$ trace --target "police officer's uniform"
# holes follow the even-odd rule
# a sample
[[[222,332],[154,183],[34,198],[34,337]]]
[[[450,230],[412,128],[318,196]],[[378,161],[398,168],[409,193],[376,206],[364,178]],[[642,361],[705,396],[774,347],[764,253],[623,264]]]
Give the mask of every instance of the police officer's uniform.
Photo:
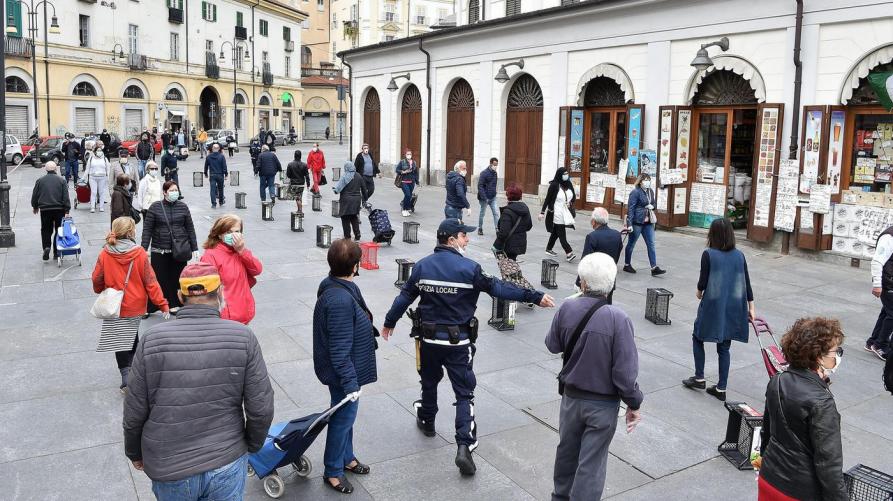
[[[384,326],[392,329],[410,305],[420,296],[413,336],[421,337],[419,346],[421,386],[421,400],[416,403],[419,425],[433,437],[434,418],[437,412],[437,388],[445,368],[456,395],[456,443],[472,452],[477,445],[473,401],[476,382],[473,366],[477,333],[477,322],[474,315],[480,291],[495,297],[527,303],[540,303],[545,294],[531,289],[523,289],[483,273],[480,265],[450,246],[438,245],[433,254],[422,259],[415,265],[410,276],[387,314]],[[447,219],[442,222],[438,230],[438,236],[474,232],[476,228],[463,225],[459,219]]]

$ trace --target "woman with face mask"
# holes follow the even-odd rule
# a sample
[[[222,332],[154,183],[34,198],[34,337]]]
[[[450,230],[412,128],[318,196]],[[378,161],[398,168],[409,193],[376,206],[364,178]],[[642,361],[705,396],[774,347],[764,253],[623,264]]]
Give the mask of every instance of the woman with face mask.
[[[312,174],[313,182],[311,190],[315,193],[319,193],[319,182],[326,166],[326,162],[323,151],[319,147],[318,143],[314,143],[313,147],[307,157],[307,166]]]
[[[146,163],[147,174],[139,183],[135,203],[135,207],[141,210],[144,218],[149,207],[156,202],[162,201],[164,197],[162,188],[163,182],[160,173],[160,168],[155,162],[151,161]]]
[[[95,143],[85,167],[88,182],[91,189],[90,212],[94,214],[98,202],[99,212],[104,212],[104,206],[108,202],[110,193],[109,182],[109,178],[114,179],[110,165],[104,154],[101,143]]]
[[[703,390],[722,401],[726,401],[726,389],[730,365],[730,349],[732,341],[748,342],[749,332],[748,320],[755,319],[753,295],[744,253],[735,248],[735,234],[730,221],[726,217],[712,221],[708,235],[708,247],[701,255],[701,268],[696,295],[700,302],[693,330],[693,350],[696,375],[683,381],[684,386],[691,389]],[[715,343],[719,361],[719,375],[717,384],[707,388],[704,374],[705,358],[704,342]]]
[[[174,242],[191,248],[193,260],[198,257],[198,246],[193,222],[189,208],[181,199],[179,185],[169,180],[162,185],[163,199],[149,206],[144,218],[141,246],[150,251],[151,263],[166,299],[170,304],[174,313],[182,306],[177,295],[180,274],[189,260],[176,260],[173,254]],[[148,313],[156,311],[150,303]]]
[[[401,202],[402,216],[407,217],[411,214],[412,208],[412,196],[415,185],[419,184],[418,177],[418,165],[413,159],[413,155],[412,151],[407,149],[404,154],[404,158],[398,164],[395,169],[396,173],[396,184],[401,188],[403,195],[403,199]]]
[[[840,415],[829,386],[829,377],[839,369],[842,360],[844,335],[838,320],[820,317],[798,319],[782,339],[781,346],[790,368],[770,379],[766,392],[765,410],[761,429],[760,456],[754,464],[759,470],[759,500],[850,500],[844,481]]]
[[[172,181],[178,184],[179,183],[178,176],[178,164],[179,156],[175,153],[175,149],[173,146],[169,146],[162,157],[161,162],[161,174],[165,181]]]
[[[574,229],[575,208],[576,194],[567,169],[562,167],[557,170],[554,178],[550,183],[539,217],[540,222],[545,219],[546,228],[550,235],[545,252],[552,257],[557,254],[552,250],[555,242],[559,240],[566,255],[567,263],[575,260],[576,256],[567,240],[566,232],[568,228]]]
[[[118,158],[115,160],[109,160],[110,169],[108,179],[113,182],[121,174],[128,176],[130,183],[125,187],[132,195],[136,195],[138,186],[139,174],[137,167],[129,162],[129,156],[126,149],[122,148],[118,153]],[[113,193],[115,187],[111,186],[109,191]]]
[[[255,317],[255,302],[251,289],[257,282],[256,278],[263,270],[262,264],[246,247],[243,235],[243,222],[237,215],[223,215],[215,221],[203,246],[205,251],[200,261],[216,266],[226,293],[226,301],[221,313],[221,318],[233,320],[247,325]]]
[[[626,230],[630,233],[628,242],[625,251],[625,262],[624,271],[630,273],[637,273],[631,265],[632,254],[638,239],[641,235],[646,243],[648,257],[652,276],[663,275],[666,271],[657,266],[655,246],[655,226],[657,222],[655,208],[656,200],[655,193],[651,185],[652,181],[650,175],[642,173],[638,178],[635,184],[635,188],[630,192],[627,209]]]

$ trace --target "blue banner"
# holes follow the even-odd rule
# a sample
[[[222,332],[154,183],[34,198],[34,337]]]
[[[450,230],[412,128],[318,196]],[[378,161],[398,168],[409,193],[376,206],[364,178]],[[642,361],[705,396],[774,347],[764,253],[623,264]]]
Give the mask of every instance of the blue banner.
[[[638,108],[632,108],[629,112],[628,147],[627,152],[628,164],[627,177],[637,177],[639,174],[639,147],[641,140],[642,109]]]

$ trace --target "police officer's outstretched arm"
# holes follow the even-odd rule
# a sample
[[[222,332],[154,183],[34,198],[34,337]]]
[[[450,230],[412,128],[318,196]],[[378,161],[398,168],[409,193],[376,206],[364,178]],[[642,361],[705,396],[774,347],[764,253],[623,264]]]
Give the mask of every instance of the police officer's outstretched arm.
[[[476,289],[483,291],[494,297],[514,301],[536,304],[542,307],[553,307],[555,304],[553,298],[547,294],[531,289],[522,289],[510,283],[485,274],[478,264],[475,273],[474,284]]]
[[[399,294],[395,299],[385,318],[384,325],[381,334],[384,339],[388,340],[397,322],[419,295],[418,282],[418,269],[416,266],[411,272],[409,280],[403,285]]]

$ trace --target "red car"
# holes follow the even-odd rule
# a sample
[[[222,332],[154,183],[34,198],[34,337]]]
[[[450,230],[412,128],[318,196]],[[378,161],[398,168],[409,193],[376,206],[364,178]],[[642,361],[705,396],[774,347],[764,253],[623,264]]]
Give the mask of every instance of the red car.
[[[49,136],[41,136],[43,137],[32,139],[27,140],[21,143],[21,147],[23,156],[27,158],[29,151],[40,143],[46,140]]]
[[[140,136],[135,136],[131,138],[121,142],[122,147],[126,147],[128,151],[130,156],[136,156],[136,147],[140,140]],[[154,150],[156,154],[160,154],[162,149],[162,143],[159,138],[154,144]],[[151,138],[150,141],[151,144]]]

